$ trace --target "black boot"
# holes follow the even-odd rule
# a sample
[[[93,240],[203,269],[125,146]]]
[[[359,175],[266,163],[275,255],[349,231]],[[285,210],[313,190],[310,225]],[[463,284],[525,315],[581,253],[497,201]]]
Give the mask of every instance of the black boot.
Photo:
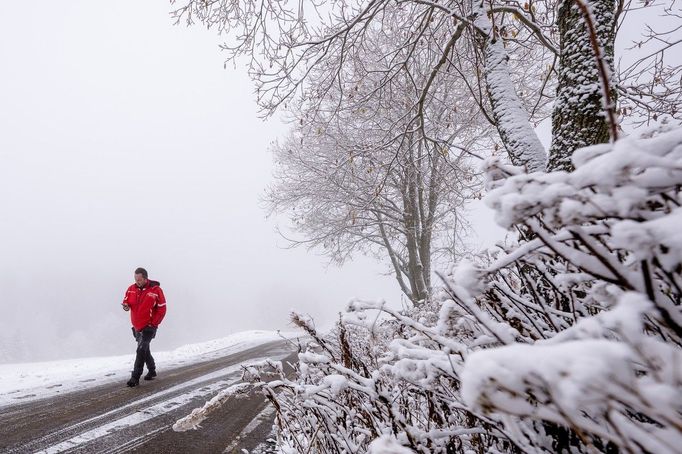
[[[157,375],[155,371],[156,370],[151,370],[144,376],[144,380],[153,380]]]
[[[139,378],[131,377],[129,381],[127,382],[127,386],[132,387],[138,386],[139,384]]]

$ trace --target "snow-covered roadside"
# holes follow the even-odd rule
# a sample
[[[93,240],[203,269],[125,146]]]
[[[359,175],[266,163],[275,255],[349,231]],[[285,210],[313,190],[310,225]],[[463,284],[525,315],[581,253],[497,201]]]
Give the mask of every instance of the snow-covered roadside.
[[[0,364],[0,408],[8,405],[70,392],[111,382],[125,380],[131,372],[135,353],[119,356],[83,358],[45,362],[8,364]],[[282,340],[282,336],[288,338],[294,338],[301,333],[291,333],[267,331],[245,331],[222,338],[201,343],[185,345],[171,351],[153,352],[157,367],[161,373],[167,369],[199,362],[245,350],[271,341]]]

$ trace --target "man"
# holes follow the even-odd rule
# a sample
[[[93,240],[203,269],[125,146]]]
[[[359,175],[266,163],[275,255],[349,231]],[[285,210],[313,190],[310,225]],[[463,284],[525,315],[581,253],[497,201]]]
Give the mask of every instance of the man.
[[[143,268],[136,268],[134,276],[135,283],[127,289],[122,305],[125,311],[130,311],[132,325],[132,331],[137,343],[136,357],[131,377],[127,383],[129,387],[137,386],[145,363],[149,372],[145,375],[144,380],[151,380],[157,377],[155,363],[150,350],[150,342],[155,337],[157,329],[166,314],[166,299],[158,281],[148,280],[148,272]]]

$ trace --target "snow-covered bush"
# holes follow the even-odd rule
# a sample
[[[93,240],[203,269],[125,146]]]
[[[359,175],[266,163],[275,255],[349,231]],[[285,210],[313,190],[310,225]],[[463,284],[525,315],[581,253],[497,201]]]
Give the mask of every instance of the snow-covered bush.
[[[401,452],[396,445],[418,452],[616,452],[675,452],[682,443],[682,324],[680,305],[682,282],[682,130],[678,129],[644,139],[625,138],[612,145],[600,145],[579,150],[574,156],[575,172],[526,173],[490,160],[487,169],[491,191],[487,200],[501,225],[519,230],[519,241],[502,252],[473,264],[460,264],[444,279],[445,287],[434,308],[424,307],[413,313],[398,312],[380,303],[353,301],[332,338],[321,338],[305,320],[295,320],[315,338],[299,355],[300,365],[295,378],[260,384],[277,407],[280,439],[284,452]]]
[[[411,311],[397,311],[382,303],[353,301],[330,337],[318,335],[311,322],[294,315],[293,321],[310,335],[311,341],[301,347],[294,377],[288,376],[280,365],[262,363],[246,369],[246,374],[276,407],[279,447],[285,453],[382,453],[621,452],[674,453],[682,446],[682,315],[682,128],[643,138],[624,138],[614,144],[584,148],[574,153],[575,172],[527,173],[492,160],[487,165],[490,189],[487,201],[496,211],[499,224],[518,230],[518,241],[496,253],[481,255],[476,263],[461,263],[443,277],[444,287],[432,302]],[[277,379],[267,382],[263,374],[273,369]]]
[[[680,301],[682,284],[682,214],[680,190],[682,183],[682,130],[675,130],[648,139],[623,138],[614,145],[601,145],[581,149],[572,157],[577,170],[571,173],[523,174],[491,161],[488,174],[502,179],[492,182],[488,200],[502,226],[518,226],[524,239],[486,268],[467,266],[454,274],[467,277],[449,284],[450,303],[464,309],[483,331],[494,348],[471,353],[462,372],[462,395],[468,407],[498,421],[517,444],[550,450],[571,446],[574,451],[607,450],[611,445],[627,452],[677,452],[682,441],[682,322]],[[553,444],[545,447],[528,428],[541,421]]]

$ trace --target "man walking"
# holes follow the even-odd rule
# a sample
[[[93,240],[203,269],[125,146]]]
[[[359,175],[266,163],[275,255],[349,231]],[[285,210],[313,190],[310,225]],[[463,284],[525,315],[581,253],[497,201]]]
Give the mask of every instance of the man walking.
[[[144,380],[152,380],[157,374],[154,360],[150,350],[150,342],[155,337],[157,329],[166,314],[166,299],[158,281],[148,280],[148,272],[143,268],[136,268],[134,276],[135,283],[127,289],[122,305],[125,311],[130,311],[132,326],[132,331],[137,343],[136,357],[131,377],[127,383],[129,387],[137,386],[145,363],[149,372],[145,375]]]

